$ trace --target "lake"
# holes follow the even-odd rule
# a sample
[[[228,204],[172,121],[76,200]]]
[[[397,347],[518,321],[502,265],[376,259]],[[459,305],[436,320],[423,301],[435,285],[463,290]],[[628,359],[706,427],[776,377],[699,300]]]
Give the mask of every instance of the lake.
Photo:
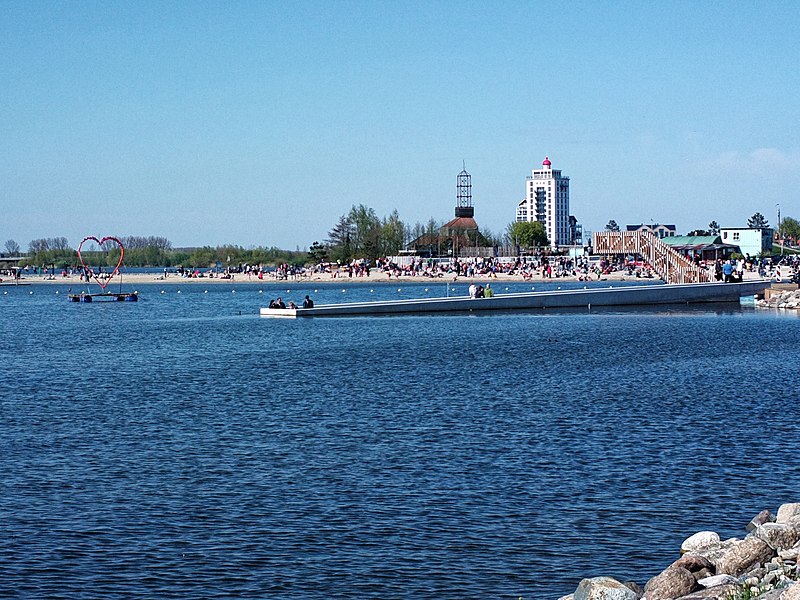
[[[282,320],[258,318],[258,309],[277,296],[300,303],[307,292],[318,303],[466,293],[466,284],[358,284],[345,280],[336,284],[150,284],[139,286],[140,303],[69,303],[64,285],[0,286],[0,483],[0,595],[21,597],[164,598],[556,598],[574,591],[581,578],[602,575],[643,583],[677,558],[681,541],[698,530],[713,529],[724,537],[743,536],[746,523],[760,510],[800,500],[796,445],[799,438],[800,320],[797,314],[764,311],[740,305],[500,314]],[[496,283],[495,291],[523,291],[531,285]]]

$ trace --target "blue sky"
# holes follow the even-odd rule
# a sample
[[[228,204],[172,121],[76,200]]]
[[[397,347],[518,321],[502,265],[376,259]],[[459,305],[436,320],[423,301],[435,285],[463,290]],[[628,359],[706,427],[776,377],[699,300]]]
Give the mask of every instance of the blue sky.
[[[159,235],[179,246],[232,244],[293,249],[324,240],[334,223],[356,203],[371,206],[382,218],[396,208],[406,224],[453,217],[456,177],[464,160],[472,178],[476,218],[483,229],[503,232],[524,193],[525,177],[548,156],[571,180],[571,211],[587,230],[599,230],[612,218],[621,225],[651,221],[676,224],[680,233],[705,226],[713,219],[725,226],[741,226],[758,210],[774,225],[778,203],[783,216],[800,217],[800,71],[798,67],[800,14],[795,2],[257,2],[3,2],[0,11],[0,247],[11,238],[25,248],[32,238],[66,236],[74,247],[86,235]]]

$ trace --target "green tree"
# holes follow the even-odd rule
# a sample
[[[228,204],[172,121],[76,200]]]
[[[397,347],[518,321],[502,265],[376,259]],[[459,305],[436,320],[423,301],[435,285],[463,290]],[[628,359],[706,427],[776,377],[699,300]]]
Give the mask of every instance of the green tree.
[[[784,217],[781,221],[779,234],[782,240],[791,239],[795,241],[795,244],[800,238],[800,223],[798,220],[791,217]]]
[[[526,247],[541,246],[546,246],[549,242],[542,223],[537,221],[531,222],[520,221],[510,223],[507,227],[507,235],[510,241],[514,244]]]
[[[720,226],[716,220],[712,220],[708,225],[708,228],[709,234],[714,236],[719,235],[720,227]]]
[[[617,232],[621,231],[619,226],[615,220],[612,219],[606,224],[605,229],[607,231],[613,232]]]
[[[385,256],[396,255],[404,246],[406,235],[406,228],[404,224],[400,219],[396,208],[389,216],[383,219],[380,235],[381,243],[380,253]]]
[[[748,219],[747,223],[749,228],[755,229],[764,228],[768,227],[768,223],[765,217],[759,212],[758,212]]]
[[[355,236],[355,228],[347,216],[341,215],[337,223],[329,233],[327,242],[330,249],[331,259],[335,261],[348,262],[353,258],[352,243]]]
[[[328,255],[328,251],[326,247],[318,242],[319,241],[314,241],[309,249],[308,256],[308,261],[313,264],[318,264],[322,262],[326,262]]]

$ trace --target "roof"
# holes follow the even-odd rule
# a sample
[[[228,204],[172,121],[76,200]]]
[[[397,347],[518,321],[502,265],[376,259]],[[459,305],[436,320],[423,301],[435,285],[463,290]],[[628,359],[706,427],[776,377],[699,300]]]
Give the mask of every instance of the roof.
[[[676,231],[676,226],[674,225],[653,223],[649,224],[626,225],[626,231],[637,231],[646,228],[652,230],[662,227],[668,230],[672,231]]]
[[[661,241],[671,246],[691,246],[693,247],[720,244],[721,240],[720,236],[669,236],[671,237],[663,238]]]
[[[457,217],[452,220],[441,227],[440,230],[447,229],[451,229],[474,230],[478,229],[478,225],[474,218],[468,217]]]

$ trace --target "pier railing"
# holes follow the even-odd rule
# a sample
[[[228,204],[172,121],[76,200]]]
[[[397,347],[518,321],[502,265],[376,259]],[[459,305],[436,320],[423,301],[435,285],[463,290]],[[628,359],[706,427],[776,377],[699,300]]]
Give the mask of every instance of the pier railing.
[[[619,232],[593,232],[593,245],[594,253],[606,255],[624,255],[631,254],[641,256],[653,269],[656,273],[668,283],[695,283],[711,281],[711,276],[708,271],[697,266],[649,231]]]

